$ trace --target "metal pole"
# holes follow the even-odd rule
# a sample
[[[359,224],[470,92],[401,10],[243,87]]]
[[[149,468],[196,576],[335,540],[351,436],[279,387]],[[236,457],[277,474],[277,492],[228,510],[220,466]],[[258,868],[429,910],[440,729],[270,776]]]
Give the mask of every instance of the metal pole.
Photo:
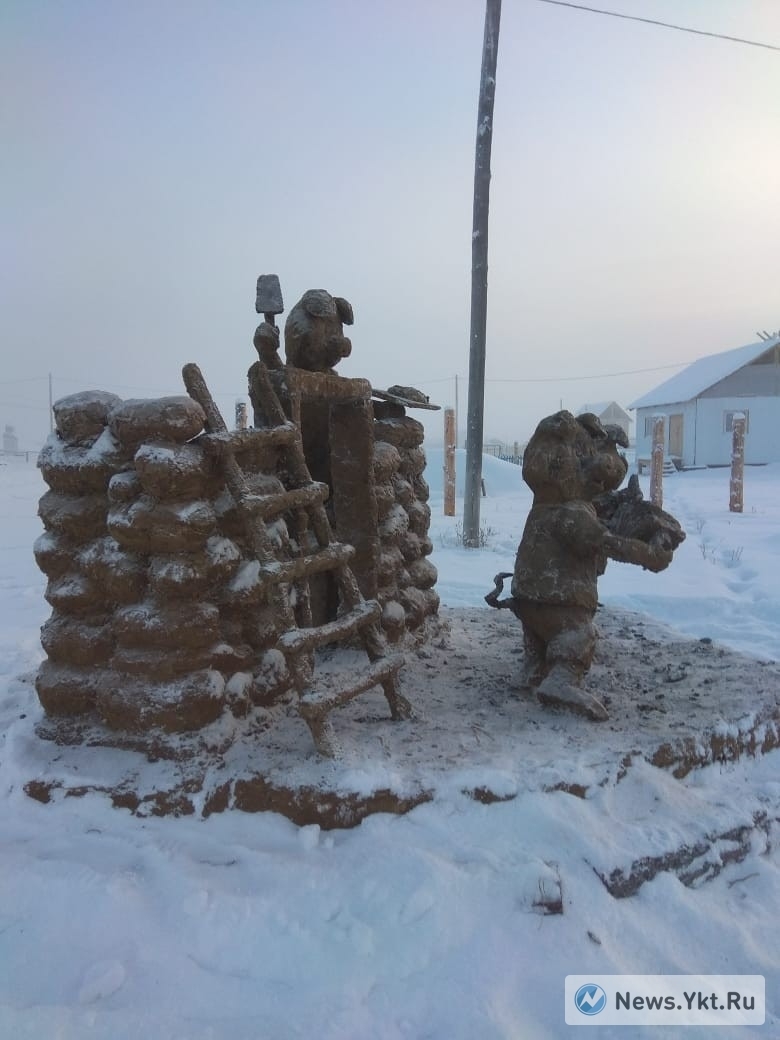
[[[490,167],[501,0],[486,0],[486,6],[475,159],[472,246],[472,271],[466,472],[464,506],[463,543],[465,547],[479,548],[480,500],[482,466],[487,306],[489,189],[491,173]]]

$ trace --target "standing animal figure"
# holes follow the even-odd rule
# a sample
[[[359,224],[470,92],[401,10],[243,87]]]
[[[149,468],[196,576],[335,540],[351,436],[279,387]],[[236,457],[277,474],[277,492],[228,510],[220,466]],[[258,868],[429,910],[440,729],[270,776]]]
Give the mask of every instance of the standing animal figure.
[[[604,570],[608,558],[634,563],[656,572],[668,567],[675,547],[686,537],[674,518],[660,510],[654,513],[633,507],[637,523],[632,526],[629,516],[638,484],[632,483],[629,494],[616,491],[627,473],[627,464],[616,448],[620,440],[615,430],[604,428],[596,416],[588,413],[577,418],[565,410],[541,420],[524,453],[523,478],[535,494],[517,553],[509,598],[498,600],[507,573],[496,576],[496,589],[485,597],[490,606],[510,608],[522,623],[525,654],[523,684],[535,690],[541,703],[567,708],[599,722],[609,717],[604,704],[579,686],[591,664],[597,639],[593,618],[597,607],[597,578]],[[619,519],[620,532],[610,529],[609,514]]]

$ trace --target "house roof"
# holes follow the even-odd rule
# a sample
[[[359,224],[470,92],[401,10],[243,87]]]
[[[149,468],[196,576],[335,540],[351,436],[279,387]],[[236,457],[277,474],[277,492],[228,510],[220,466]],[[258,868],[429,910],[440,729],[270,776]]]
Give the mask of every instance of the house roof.
[[[701,358],[628,405],[632,409],[651,407],[692,400],[718,382],[757,358],[780,343],[780,337],[775,337]]]
[[[600,416],[612,406],[617,407],[629,421],[630,417],[618,402],[611,400],[598,402],[584,404],[573,414],[578,415],[586,413],[591,413]]]

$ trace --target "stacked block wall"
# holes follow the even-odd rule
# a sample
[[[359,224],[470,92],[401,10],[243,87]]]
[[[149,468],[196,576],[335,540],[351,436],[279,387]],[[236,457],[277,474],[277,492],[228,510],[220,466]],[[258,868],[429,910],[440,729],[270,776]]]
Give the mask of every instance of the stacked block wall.
[[[437,570],[428,558],[433,549],[429,534],[430,519],[429,488],[423,476],[426,462],[423,449],[424,427],[420,422],[404,414],[404,408],[374,404],[374,473],[378,514],[379,553],[377,597],[383,608],[383,625],[390,639],[399,639],[405,630],[414,631],[430,616],[438,612],[439,597],[434,587],[437,579]]]
[[[35,679],[39,697],[48,715],[98,714],[111,728],[136,731],[157,727],[170,731],[197,729],[217,719],[228,705],[239,715],[252,703],[268,703],[290,686],[282,653],[274,649],[277,633],[246,544],[242,522],[219,474],[219,463],[196,438],[203,428],[203,410],[188,397],[123,402],[111,394],[78,394],[55,405],[57,428],[42,451],[38,464],[50,489],[41,500],[39,511],[46,531],[34,545],[37,562],[48,578],[46,597],[53,610],[41,633],[47,657]],[[240,461],[257,493],[281,491],[281,484],[273,475],[276,460],[254,450],[249,436]],[[272,525],[282,558],[289,538],[283,518]]]

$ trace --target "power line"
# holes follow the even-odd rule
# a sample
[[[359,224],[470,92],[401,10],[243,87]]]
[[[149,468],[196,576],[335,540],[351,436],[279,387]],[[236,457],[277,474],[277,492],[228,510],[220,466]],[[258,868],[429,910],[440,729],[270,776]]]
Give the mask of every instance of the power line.
[[[719,33],[692,28],[649,18],[596,8],[564,0],[537,0],[540,2],[626,20],[630,20],[698,35],[705,36],[776,51],[780,51],[780,46]]]
[[[177,393],[176,389],[172,383],[163,388],[159,383],[156,387],[113,383],[113,381],[93,378],[89,379],[78,379],[71,377],[60,376],[55,372],[53,378],[56,384],[66,383],[82,386],[100,383],[111,387],[111,392],[118,390],[128,390],[160,395]],[[248,396],[248,389],[238,391],[211,391],[213,396],[234,397],[232,396],[244,397]],[[184,395],[184,390],[180,389],[179,393]]]
[[[0,385],[7,385],[34,382],[44,382],[47,380],[48,376],[41,376],[37,377],[32,377],[12,379],[0,379]]]
[[[452,381],[456,378],[464,379],[464,376],[458,374],[444,377],[439,377],[434,379],[420,380],[415,381],[421,383],[421,385],[428,385]]]
[[[675,364],[650,368],[589,375],[545,377],[537,378],[522,378],[490,379],[485,382],[528,383],[545,383],[565,381],[582,381],[617,377],[638,374],[643,374],[663,370],[683,367],[692,363],[682,362]]]
[[[38,410],[48,410],[48,405],[44,404],[35,404],[26,402],[12,401],[0,401],[0,406],[15,409]]]
[[[544,377],[534,378],[513,378],[487,379],[486,382],[497,383],[553,383],[563,381],[581,381],[612,378],[637,374],[642,374],[685,367],[693,363],[687,361],[672,364],[634,370],[628,370],[588,375]],[[421,385],[430,385],[435,383],[450,382],[457,377],[449,376],[426,380],[415,380]],[[457,378],[466,378],[462,375]]]

